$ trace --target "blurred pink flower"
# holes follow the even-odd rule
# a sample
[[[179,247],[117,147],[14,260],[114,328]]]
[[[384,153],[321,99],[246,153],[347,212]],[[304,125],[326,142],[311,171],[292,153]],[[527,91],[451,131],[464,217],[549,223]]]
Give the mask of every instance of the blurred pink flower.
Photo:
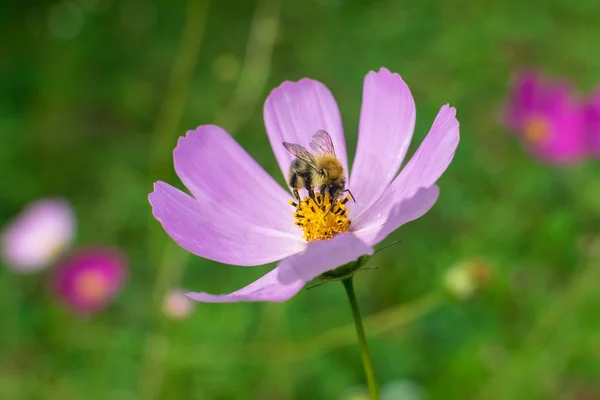
[[[68,247],[72,244],[75,232],[75,219],[72,207],[63,199],[43,199],[31,203],[7,225],[2,234],[2,256],[6,264],[17,272],[32,272],[37,271],[49,265]]]
[[[597,89],[589,98],[585,106],[588,137],[589,143],[589,150],[590,154],[596,157],[600,157],[600,89]]]
[[[587,148],[584,113],[581,106],[574,98],[573,91],[570,85],[564,82],[557,82],[551,81],[533,72],[523,72],[516,76],[507,106],[504,111],[504,122],[508,129],[520,137],[527,149],[536,157],[550,163],[563,164],[576,162],[586,155]]]
[[[63,303],[69,308],[80,314],[90,314],[101,310],[110,304],[121,288],[126,276],[126,264],[125,257],[115,250],[101,249],[91,249],[78,252],[62,263],[56,272],[55,288]]]
[[[194,305],[193,301],[188,298],[185,294],[185,292],[179,289],[177,289],[168,293],[164,299],[163,308],[164,313],[171,318],[180,319],[184,318],[188,316],[192,313],[194,309]]]
[[[411,141],[415,122],[415,104],[409,89],[399,75],[382,68],[377,72],[369,72],[365,78],[357,149],[349,184],[357,203],[338,204],[343,230],[337,230],[335,216],[326,221],[323,215],[307,223],[315,229],[335,234],[332,239],[307,241],[297,223],[298,217],[288,203],[293,196],[283,189],[220,127],[205,124],[180,139],[174,153],[175,170],[194,198],[163,182],[157,182],[149,198],[155,217],[167,232],[180,246],[199,256],[219,262],[241,266],[254,266],[282,260],[276,268],[246,287],[227,295],[213,295],[205,293],[189,293],[190,298],[203,302],[285,301],[297,293],[305,283],[322,274],[373,252],[372,247],[402,225],[424,215],[437,200],[440,189],[434,184],[451,162],[459,140],[459,128],[455,109],[446,105],[441,108],[429,133],[415,154],[396,177]],[[321,83],[310,79],[303,79],[297,82],[286,81],[268,96],[264,109],[264,119],[271,147],[285,177],[294,158],[281,144],[285,141],[308,147],[314,133],[321,129],[330,133],[337,157],[347,173],[348,167],[345,141],[340,113],[331,92]],[[300,204],[305,212],[318,214],[319,208],[311,206],[306,198]],[[351,222],[348,218],[347,210],[354,216]]]

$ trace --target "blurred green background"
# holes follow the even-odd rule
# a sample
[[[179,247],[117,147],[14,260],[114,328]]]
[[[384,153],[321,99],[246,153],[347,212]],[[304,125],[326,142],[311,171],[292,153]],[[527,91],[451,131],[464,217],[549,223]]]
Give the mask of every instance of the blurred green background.
[[[264,130],[261,107],[269,91],[283,81],[307,76],[324,82],[338,100],[353,158],[364,74],[382,66],[401,74],[413,92],[418,112],[413,151],[423,138],[442,103],[457,107],[462,139],[454,161],[439,182],[442,196],[431,212],[388,237],[403,241],[372,258],[377,270],[362,272],[356,278],[358,299],[364,315],[376,315],[366,326],[379,382],[393,399],[600,399],[600,259],[594,249],[600,230],[600,182],[598,162],[590,161],[564,170],[534,161],[497,122],[511,73],[528,64],[573,80],[580,90],[589,92],[600,79],[599,26],[600,3],[591,0],[531,2],[513,0],[422,2],[340,0],[205,2],[70,0],[61,2],[4,2],[0,13],[2,94],[0,98],[0,222],[4,224],[28,202],[44,196],[63,195],[73,203],[78,217],[78,245],[97,243],[117,247],[129,254],[131,273],[125,289],[108,310],[89,319],[78,318],[57,306],[48,289],[48,275],[21,276],[0,268],[0,399],[357,399],[365,381],[342,284],[329,284],[303,292],[285,304],[198,304],[192,317],[178,322],[162,314],[162,296],[173,287],[218,293],[240,288],[273,267],[241,268],[225,266],[189,255],[175,245],[151,216],[147,196],[158,179],[181,186],[172,169],[172,151],[179,136],[201,124],[219,123],[283,184]],[[445,274],[453,264],[482,259],[492,277],[469,301],[459,301],[440,295]],[[393,383],[404,388],[403,394],[390,394]]]

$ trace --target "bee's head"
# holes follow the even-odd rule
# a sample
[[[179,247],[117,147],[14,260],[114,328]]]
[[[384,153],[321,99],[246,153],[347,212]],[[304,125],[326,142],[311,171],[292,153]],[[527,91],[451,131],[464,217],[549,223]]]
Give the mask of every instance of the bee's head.
[[[341,195],[344,190],[344,186],[345,186],[343,182],[341,183],[342,184],[333,182],[326,185],[326,189],[332,199],[337,199]]]

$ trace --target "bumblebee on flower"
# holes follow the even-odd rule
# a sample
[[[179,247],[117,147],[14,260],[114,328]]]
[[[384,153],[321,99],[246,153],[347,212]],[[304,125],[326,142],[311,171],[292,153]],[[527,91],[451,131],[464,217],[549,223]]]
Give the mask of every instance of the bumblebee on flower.
[[[310,147],[317,153],[313,154],[300,145],[286,142],[283,142],[283,146],[292,154],[296,157],[291,164],[288,174],[288,181],[293,190],[294,196],[300,201],[300,197],[298,193],[298,188],[304,188],[308,191],[311,198],[314,198],[314,187],[317,186],[324,197],[327,193],[331,200],[331,210],[339,196],[344,192],[351,193],[349,189],[344,189],[346,180],[343,166],[336,156],[334,146],[330,135],[325,131],[319,129],[313,136],[310,142]]]

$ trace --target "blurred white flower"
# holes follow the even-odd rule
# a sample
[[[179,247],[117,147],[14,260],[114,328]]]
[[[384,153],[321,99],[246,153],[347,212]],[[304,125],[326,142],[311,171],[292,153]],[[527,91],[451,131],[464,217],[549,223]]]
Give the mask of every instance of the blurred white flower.
[[[190,315],[193,311],[195,306],[193,301],[186,297],[184,290],[176,289],[167,294],[164,300],[163,305],[163,310],[165,314],[169,317],[176,319],[182,319]]]
[[[65,200],[57,199],[42,199],[30,204],[5,227],[1,237],[2,255],[5,263],[15,271],[24,272],[33,272],[44,268],[54,261],[72,243],[75,233],[75,218],[72,208]]]

